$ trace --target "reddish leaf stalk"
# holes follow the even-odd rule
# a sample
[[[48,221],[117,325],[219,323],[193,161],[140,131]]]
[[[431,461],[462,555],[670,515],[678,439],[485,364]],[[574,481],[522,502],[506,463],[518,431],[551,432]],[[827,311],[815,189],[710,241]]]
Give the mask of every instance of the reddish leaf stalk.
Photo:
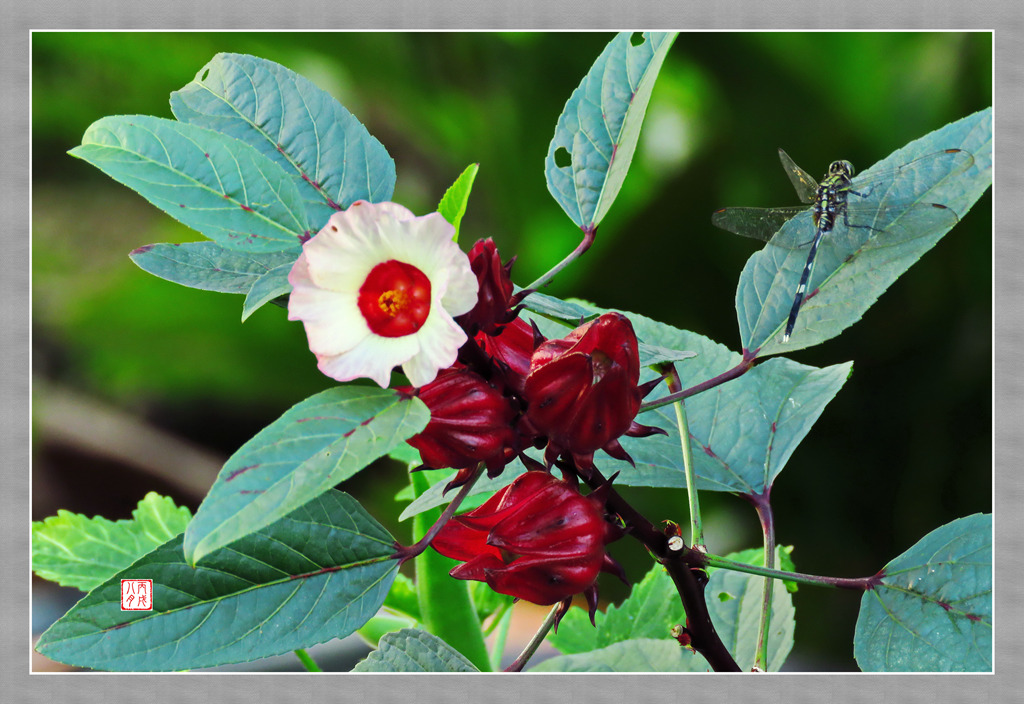
[[[468,480],[460,489],[458,493],[427,532],[421,540],[411,546],[405,546],[397,545],[397,550],[391,559],[398,559],[400,564],[414,558],[426,550],[435,536],[452,517],[469,494],[473,486],[481,475],[484,464],[480,463]]]
[[[745,496],[753,505],[759,517],[762,527],[764,547],[764,566],[768,569],[774,569],[775,551],[776,542],[775,537],[774,518],[770,503],[770,487],[766,487],[763,493]],[[774,580],[765,576],[763,588],[762,608],[755,661],[755,666],[763,671],[767,671],[768,634],[770,629],[771,607]]]
[[[691,561],[708,566],[729,569],[735,571],[805,584],[862,591],[871,590],[880,583],[883,577],[883,573],[878,573],[869,577],[859,578],[843,578],[822,576],[791,572],[775,569],[769,569],[762,567],[734,561],[716,555],[706,554],[690,549]]]
[[[756,354],[745,351],[740,363],[723,373],[689,388],[666,396],[662,398],[643,403],[640,407],[640,413],[658,408],[687,398],[736,378],[742,375],[752,368],[756,359]]]
[[[595,240],[596,232],[596,227],[583,228],[584,236],[580,243],[568,256],[546,273],[526,287],[528,290],[537,290],[545,286],[563,269],[588,250]]]

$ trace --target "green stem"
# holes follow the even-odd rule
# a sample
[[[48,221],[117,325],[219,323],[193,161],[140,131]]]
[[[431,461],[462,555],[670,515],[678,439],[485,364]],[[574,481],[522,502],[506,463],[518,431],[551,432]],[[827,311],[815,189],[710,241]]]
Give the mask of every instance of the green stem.
[[[475,611],[470,595],[467,582],[453,579],[448,573],[458,562],[426,548],[425,538],[436,533],[442,512],[437,508],[421,513],[414,517],[413,525],[414,539],[418,540],[417,547],[424,551],[415,558],[416,587],[422,622],[425,629],[443,640],[449,645],[461,653],[483,672],[490,671],[490,662],[479,619]],[[412,473],[413,492],[418,496],[429,487],[429,481],[420,473]]]
[[[539,647],[554,624],[561,604],[555,604],[538,630],[519,656],[509,667],[504,670],[507,672],[521,672],[523,668]]]
[[[731,560],[712,554],[702,554],[698,557],[704,565],[708,567],[722,568],[740,572],[811,585],[865,591],[874,588],[881,580],[880,575],[863,578],[839,578],[819,576],[784,571],[757,566]]]
[[[511,622],[512,612],[512,604],[507,604],[496,618],[496,622],[497,626],[495,640],[491,655],[491,666],[493,671],[498,671],[500,667]]]
[[[680,399],[674,405],[677,423],[679,429],[690,516],[691,528],[690,546],[704,546],[702,522],[695,476],[693,465],[689,433],[684,401]],[[670,393],[678,392],[681,388],[681,382],[673,364],[669,367],[668,386]]]
[[[307,671],[319,673],[323,671],[311,656],[303,649],[296,649],[294,652]]]
[[[775,534],[773,514],[769,500],[770,487],[765,489],[764,493],[756,496],[748,496],[757,511],[762,526],[764,545],[764,553],[763,562],[766,569],[774,569],[775,547]],[[772,594],[774,583],[773,578],[765,577],[763,587],[762,608],[754,666],[764,672],[768,672],[768,636],[770,628]]]

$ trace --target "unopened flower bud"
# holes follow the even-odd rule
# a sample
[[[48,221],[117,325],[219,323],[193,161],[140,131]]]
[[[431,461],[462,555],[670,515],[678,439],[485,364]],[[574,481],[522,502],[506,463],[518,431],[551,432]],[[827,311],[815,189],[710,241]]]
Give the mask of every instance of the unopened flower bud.
[[[492,238],[476,241],[468,255],[471,269],[477,278],[479,286],[477,302],[474,308],[456,320],[471,335],[480,330],[487,334],[494,334],[502,325],[511,321],[517,315],[512,310],[513,286],[510,276],[510,272],[514,259],[503,265]]]
[[[600,572],[606,571],[624,578],[621,569],[605,551],[605,545],[621,535],[621,530],[605,519],[605,503],[610,484],[584,496],[572,485],[543,471],[527,471],[477,509],[449,520],[431,543],[440,554],[465,562],[451,570],[452,577],[486,582],[495,591],[542,605],[562,602],[562,614],[567,609],[573,595],[584,593],[590,605],[592,621],[597,602],[596,580]]]
[[[570,454],[581,469],[592,468],[594,451],[603,448],[614,457],[630,460],[617,441],[622,434],[643,435],[657,431],[633,423],[646,388],[639,386],[639,366],[638,343],[630,321],[619,313],[608,313],[576,329],[563,339],[543,342],[534,353],[524,387],[524,395],[528,403],[526,419],[537,433],[547,436],[549,441],[545,458],[549,465],[561,453]]]
[[[515,435],[513,424],[516,412],[510,401],[499,390],[469,369],[452,367],[441,371],[435,380],[419,389],[417,395],[427,406],[431,413],[431,419],[423,431],[409,439],[408,443],[419,451],[423,462],[427,467],[465,469],[484,461],[493,474],[497,474],[514,455]],[[413,393],[412,388],[398,389],[405,393]]]

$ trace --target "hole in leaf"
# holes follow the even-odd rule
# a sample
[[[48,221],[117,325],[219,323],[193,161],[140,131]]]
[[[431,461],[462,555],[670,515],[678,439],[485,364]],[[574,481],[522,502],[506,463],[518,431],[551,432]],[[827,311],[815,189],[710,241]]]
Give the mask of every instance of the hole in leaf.
[[[570,152],[564,147],[558,147],[554,154],[554,160],[556,167],[561,168],[570,167],[572,163],[572,157]]]
[[[723,602],[731,600],[735,597],[727,592],[722,591],[718,595],[719,601]]]
[[[203,71],[199,78],[200,82],[204,82],[206,80],[209,73],[209,69],[207,68],[203,70]]]
[[[630,42],[631,46],[639,46],[643,44],[645,40],[642,32],[633,32],[630,37]]]

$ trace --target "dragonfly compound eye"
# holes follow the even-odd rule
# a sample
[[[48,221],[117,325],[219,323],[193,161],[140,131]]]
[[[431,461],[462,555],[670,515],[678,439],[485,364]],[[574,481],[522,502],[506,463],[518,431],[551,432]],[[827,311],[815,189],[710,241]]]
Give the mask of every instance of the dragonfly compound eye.
[[[831,163],[829,167],[829,175],[844,175],[848,177],[854,176],[855,170],[851,162],[844,160],[838,160]]]

